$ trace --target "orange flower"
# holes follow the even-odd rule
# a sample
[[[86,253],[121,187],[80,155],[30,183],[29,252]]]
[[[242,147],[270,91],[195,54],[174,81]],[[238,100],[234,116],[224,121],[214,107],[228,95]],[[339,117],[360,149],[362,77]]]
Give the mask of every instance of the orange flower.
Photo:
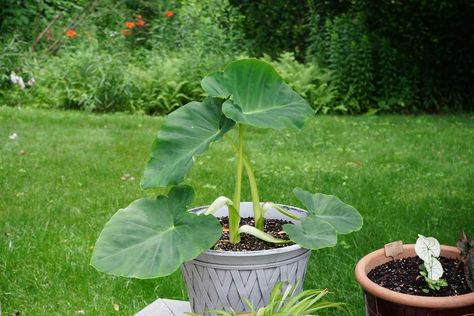
[[[170,10],[166,10],[168,11],[164,11],[166,12],[164,13],[167,18],[171,18],[174,14],[174,11]]]
[[[145,25],[145,21],[143,19],[139,18],[138,18],[136,22],[136,24],[139,28],[140,27]]]
[[[132,32],[128,29],[122,29],[120,32],[121,35],[126,36],[130,35],[131,33]]]
[[[133,22],[132,22],[129,21],[125,22],[125,27],[129,29],[133,29],[135,27],[135,23]]]
[[[77,36],[77,32],[76,31],[72,29],[68,29],[65,34],[70,38],[73,38]]]

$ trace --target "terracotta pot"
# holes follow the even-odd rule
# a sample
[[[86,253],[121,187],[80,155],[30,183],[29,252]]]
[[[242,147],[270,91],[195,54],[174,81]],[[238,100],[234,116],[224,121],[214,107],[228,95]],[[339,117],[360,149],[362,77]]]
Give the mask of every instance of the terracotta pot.
[[[355,269],[355,275],[357,280],[364,290],[366,307],[366,315],[371,316],[458,316],[474,316],[474,292],[467,294],[457,296],[441,297],[429,297],[404,294],[393,291],[380,286],[369,279],[366,275],[374,268],[388,262],[393,259],[398,259],[416,256],[414,245],[403,245],[399,254],[394,255],[387,257],[385,249],[380,249],[369,254],[361,259],[358,263]],[[447,246],[441,246],[441,256],[453,258],[459,258],[460,254],[458,248]]]

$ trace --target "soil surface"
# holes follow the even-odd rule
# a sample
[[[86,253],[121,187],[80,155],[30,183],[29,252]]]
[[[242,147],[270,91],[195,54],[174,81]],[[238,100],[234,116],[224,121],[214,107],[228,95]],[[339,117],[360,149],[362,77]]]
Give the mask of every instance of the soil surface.
[[[284,247],[293,244],[292,242],[284,244],[275,244],[263,241],[251,235],[245,233],[241,234],[241,241],[237,244],[233,244],[229,242],[228,217],[218,218],[223,228],[223,232],[219,241],[215,245],[213,249],[215,250],[236,251],[254,251],[272,249]],[[269,234],[277,238],[288,240],[290,239],[283,230],[283,225],[291,222],[283,220],[273,219],[265,219],[265,224],[264,231]],[[245,225],[255,226],[254,220],[251,216],[246,218],[241,218],[240,226]]]
[[[430,289],[424,279],[419,273],[420,271],[419,266],[423,263],[421,259],[417,257],[410,257],[410,258],[395,260],[379,266],[368,273],[368,277],[374,282],[383,287],[400,293],[423,296],[454,296],[469,293],[471,292],[467,284],[463,268],[463,262],[456,259],[441,257],[439,259],[443,267],[444,273],[442,277],[447,281],[448,286],[442,288],[438,291]],[[429,293],[424,293],[422,289],[429,289]]]

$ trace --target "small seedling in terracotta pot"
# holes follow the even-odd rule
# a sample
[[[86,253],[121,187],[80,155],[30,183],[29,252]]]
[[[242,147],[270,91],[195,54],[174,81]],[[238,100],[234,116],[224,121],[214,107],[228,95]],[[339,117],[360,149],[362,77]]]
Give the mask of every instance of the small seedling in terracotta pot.
[[[420,235],[415,244],[405,245],[400,241],[387,244],[384,249],[380,249],[365,256],[358,262],[355,270],[356,278],[364,290],[367,315],[372,316],[378,315],[391,316],[406,315],[429,316],[446,316],[469,315],[474,314],[474,291],[468,287],[469,279],[473,279],[469,272],[469,264],[463,269],[472,246],[469,239],[463,234],[461,240],[458,244],[459,248],[441,245],[435,238]]]
[[[425,293],[429,293],[430,289],[435,291],[439,291],[443,287],[448,286],[446,280],[441,278],[443,274],[443,268],[438,258],[439,258],[441,249],[439,242],[435,238],[431,237],[425,237],[420,234],[415,245],[415,251],[418,256],[424,262],[420,267],[420,275],[423,277],[429,288],[429,290],[425,288],[421,290]]]

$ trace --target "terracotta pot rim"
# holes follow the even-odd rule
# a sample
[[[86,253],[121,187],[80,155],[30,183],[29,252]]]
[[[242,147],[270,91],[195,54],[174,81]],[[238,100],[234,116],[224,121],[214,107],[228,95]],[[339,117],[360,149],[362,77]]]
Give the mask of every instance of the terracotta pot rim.
[[[368,268],[373,265],[374,261],[379,260],[383,257],[389,261],[390,259],[386,258],[384,249],[379,249],[363,257],[357,264],[355,270],[355,275],[358,282],[363,288],[364,290],[377,297],[395,303],[409,306],[425,308],[446,309],[474,305],[474,292],[457,296],[439,297],[433,297],[419,296],[399,293],[382,287],[370,280],[367,276]],[[441,245],[441,255],[449,257],[459,257],[459,250],[455,247]],[[413,255],[408,255],[408,257],[414,255],[414,244],[403,245],[404,253],[401,257],[407,257],[406,253],[413,253]]]

